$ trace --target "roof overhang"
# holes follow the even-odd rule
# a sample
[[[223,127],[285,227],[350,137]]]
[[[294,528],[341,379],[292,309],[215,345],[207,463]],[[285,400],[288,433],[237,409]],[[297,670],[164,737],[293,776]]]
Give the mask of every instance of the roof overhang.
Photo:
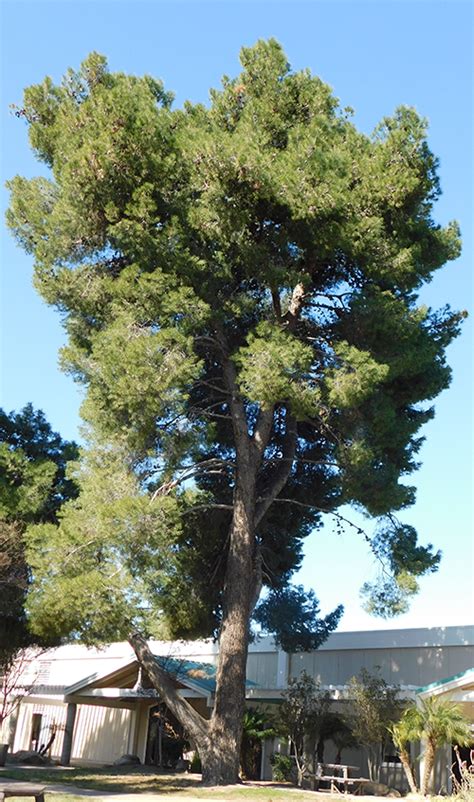
[[[416,693],[419,698],[449,694],[450,700],[458,702],[469,702],[474,701],[474,668],[470,668],[465,671],[439,681],[434,682],[417,689]]]
[[[133,680],[135,674],[138,680],[139,665],[137,660],[127,659],[112,672],[92,674],[64,689],[64,701],[68,703],[90,704],[95,705],[133,707],[138,703],[147,701],[151,704],[160,699],[160,693],[153,688],[144,688]],[[208,707],[213,707],[215,694],[215,666],[211,664],[155,656],[161,667],[168,671],[174,679],[177,691],[180,696],[190,699],[204,699]],[[257,687],[255,683],[247,681],[248,691]]]

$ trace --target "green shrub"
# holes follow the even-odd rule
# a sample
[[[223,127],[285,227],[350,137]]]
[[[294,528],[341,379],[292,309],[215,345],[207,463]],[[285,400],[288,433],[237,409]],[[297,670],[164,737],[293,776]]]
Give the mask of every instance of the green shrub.
[[[273,769],[273,778],[277,781],[286,781],[291,780],[294,767],[294,761],[290,756],[277,753],[273,753],[269,759]]]
[[[192,773],[201,773],[202,769],[201,760],[197,751],[195,751],[189,767],[189,772]]]

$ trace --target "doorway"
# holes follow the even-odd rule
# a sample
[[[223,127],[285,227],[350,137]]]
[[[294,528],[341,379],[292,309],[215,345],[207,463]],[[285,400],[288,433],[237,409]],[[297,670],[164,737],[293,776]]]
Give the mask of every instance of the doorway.
[[[179,760],[183,759],[183,753],[190,745],[185,738],[182,726],[170,712],[163,703],[150,708],[149,713],[145,764],[164,768],[174,768]]]
[[[40,740],[42,725],[42,714],[38,713],[33,713],[32,716],[31,732],[30,741],[30,751],[39,751],[40,744]]]

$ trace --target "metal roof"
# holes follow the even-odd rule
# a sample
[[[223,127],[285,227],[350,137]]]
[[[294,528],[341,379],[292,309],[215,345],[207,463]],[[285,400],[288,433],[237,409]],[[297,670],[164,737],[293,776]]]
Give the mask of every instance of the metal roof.
[[[215,692],[216,684],[216,666],[212,664],[170,657],[155,655],[155,659],[163,669],[169,673],[179,682],[195,689],[200,690],[206,694],[211,694]],[[246,679],[246,688],[254,688],[258,687],[256,683]]]
[[[467,677],[472,674],[474,679],[474,666],[464,671],[441,680],[438,680],[416,689],[416,694],[424,693],[430,690],[433,690],[437,688]]]
[[[169,656],[153,655],[155,659],[162,669],[166,671],[179,683],[206,696],[213,694],[216,688],[216,666],[210,663],[187,660]],[[94,687],[97,683],[101,683],[109,677],[114,679],[124,671],[137,664],[137,661],[127,661],[112,672],[91,675],[65,689],[65,695],[67,696],[79,693],[86,688]],[[257,683],[246,679],[246,685],[248,689],[258,687]]]

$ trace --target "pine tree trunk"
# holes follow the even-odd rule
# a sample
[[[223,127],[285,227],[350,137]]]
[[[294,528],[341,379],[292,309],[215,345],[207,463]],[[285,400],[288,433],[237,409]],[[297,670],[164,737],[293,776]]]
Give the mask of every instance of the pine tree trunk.
[[[210,746],[205,755],[200,752],[203,768],[203,782],[208,785],[239,783],[240,749],[242,734],[242,719],[245,705],[246,669],[248,647],[249,619],[254,599],[255,583],[253,515],[253,488],[245,486],[245,480],[237,484],[234,500],[234,512],[230,535],[230,541],[223,601],[223,616],[219,640],[219,655],[216,682],[215,704],[210,724]]]
[[[239,776],[239,756],[237,751],[237,760],[235,760],[235,741],[231,733],[229,738],[224,731],[216,735],[216,739],[212,741],[205,747],[198,745],[198,750],[202,766],[202,783],[207,786],[231,785],[240,781]]]
[[[425,796],[428,795],[431,776],[435,761],[435,745],[431,741],[427,740],[424,756],[424,770],[421,787],[421,794]]]
[[[409,785],[410,791],[415,794],[419,793],[415,778],[408,751],[404,749],[400,749],[400,759],[405,772],[406,777]]]
[[[237,468],[233,504],[233,516],[229,534],[229,544],[224,585],[214,708],[210,721],[203,720],[187,702],[179,697],[154,661],[141,636],[132,635],[130,641],[156,688],[162,693],[163,698],[195,742],[202,763],[202,777],[204,785],[223,785],[239,783],[240,755],[243,715],[245,706],[246,674],[250,617],[261,587],[261,570],[256,552],[255,527],[287,480],[296,443],[296,421],[289,415],[285,462],[275,474],[273,484],[267,492],[267,499],[256,514],[256,475],[259,463],[269,436],[273,410],[267,410],[262,416],[260,429],[257,423],[251,445],[244,406],[239,396],[233,363],[227,359],[224,366],[224,374],[230,394],[230,405],[237,449]]]

